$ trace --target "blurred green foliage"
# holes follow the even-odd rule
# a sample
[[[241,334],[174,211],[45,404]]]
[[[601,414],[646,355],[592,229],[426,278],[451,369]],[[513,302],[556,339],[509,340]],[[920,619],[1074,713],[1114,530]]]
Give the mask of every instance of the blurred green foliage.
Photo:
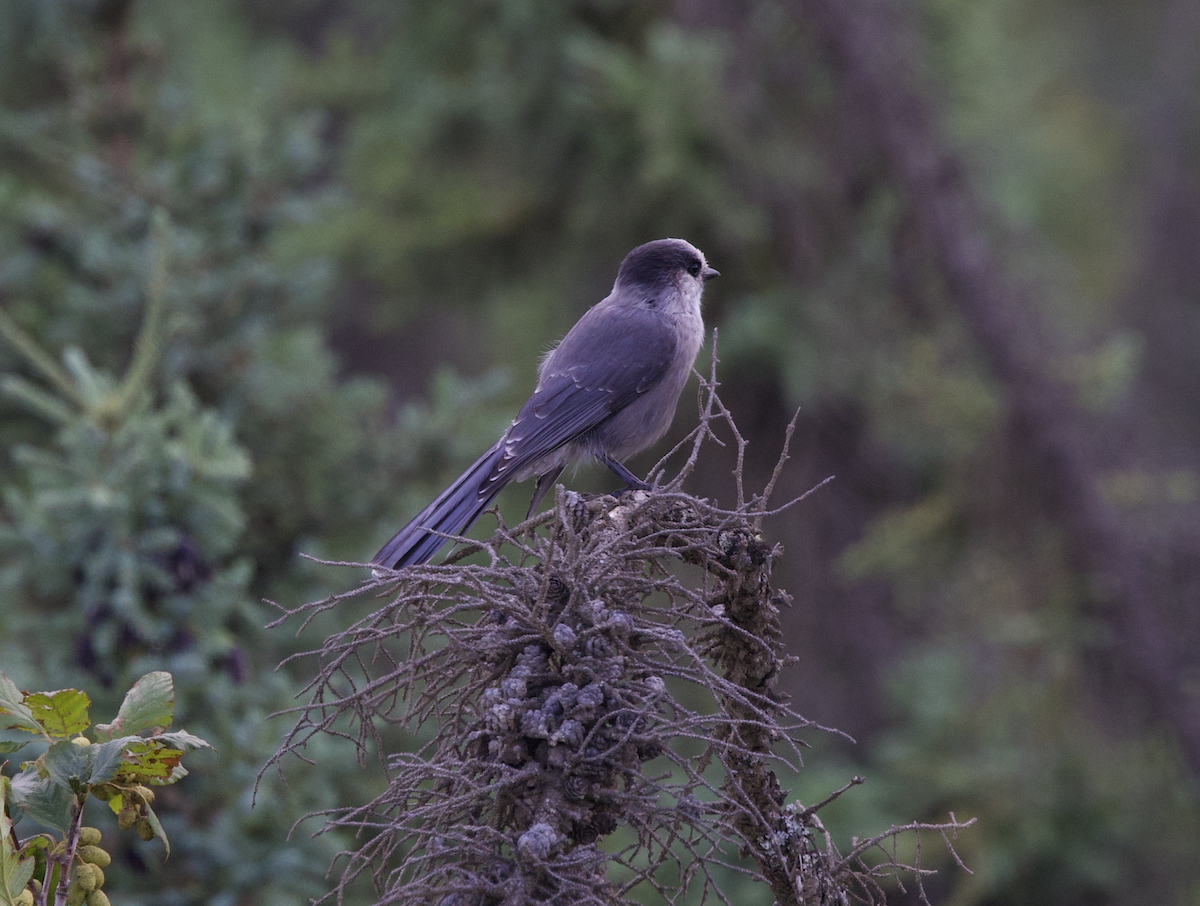
[[[1086,611],[1060,535],[1002,456],[1004,399],[908,232],[904,202],[840,98],[814,41],[783,3],[755,0],[737,30],[688,13],[704,5],[601,0],[308,0],[286,4],[257,0],[12,0],[0,5],[0,304],[11,327],[0,347],[0,492],[0,666],[24,688],[86,687],[102,709],[140,673],[163,668],[176,676],[179,719],[217,748],[159,811],[176,847],[167,866],[125,852],[108,886],[136,902],[299,904],[327,889],[325,870],[340,841],[288,832],[305,812],[360,802],[378,777],[332,745],[281,783],[266,777],[250,810],[255,778],[282,731],[264,717],[290,703],[304,673],[272,670],[303,642],[261,628],[283,606],[332,593],[357,577],[298,557],[360,560],[498,433],[529,386],[536,357],[605,291],[625,250],[651,237],[686,236],[725,273],[706,304],[721,333],[722,377],[753,448],[774,446],[783,424],[759,411],[764,399],[803,405],[815,435],[824,412],[849,412],[870,466],[835,446],[833,500],[855,520],[836,550],[813,553],[793,521],[773,526],[788,553],[779,578],[804,612],[834,605],[804,594],[810,575],[838,590],[844,634],[875,645],[870,672],[835,662],[843,639],[797,636],[794,653],[823,667],[826,684],[796,690],[798,709],[863,739],[856,749],[827,745],[813,759],[814,789],[827,790],[859,771],[870,780],[838,801],[847,833],[868,834],[897,819],[980,816],[979,828],[958,842],[975,875],[947,868],[938,883],[946,903],[1196,902],[1200,873],[1187,848],[1200,829],[1195,783],[1164,736],[1111,714],[1089,679],[1116,641]],[[1052,368],[1099,417],[1117,406],[1152,351],[1116,314],[1137,256],[1130,108],[1147,83],[1158,4],[927,0],[914,7],[927,48],[921,75],[943,96],[945,129],[963,150],[986,200],[1024,240],[1003,246],[1011,270],[1036,284],[1043,313],[1085,348]],[[1113,467],[1105,493],[1149,523],[1195,500],[1195,472]],[[829,690],[844,685],[877,720],[822,710]],[[814,447],[793,464],[812,485],[827,459]],[[888,624],[873,628],[865,594],[885,588]]]

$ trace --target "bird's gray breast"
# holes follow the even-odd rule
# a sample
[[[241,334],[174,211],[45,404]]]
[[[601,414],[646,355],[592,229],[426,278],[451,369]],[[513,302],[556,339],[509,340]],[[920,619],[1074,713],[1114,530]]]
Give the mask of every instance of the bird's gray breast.
[[[661,334],[664,340],[661,350],[661,367],[657,369],[653,385],[632,399],[596,430],[596,440],[605,453],[619,460],[629,457],[651,445],[661,438],[672,422],[680,395],[686,383],[703,339],[703,327],[697,306],[652,311],[647,328]]]

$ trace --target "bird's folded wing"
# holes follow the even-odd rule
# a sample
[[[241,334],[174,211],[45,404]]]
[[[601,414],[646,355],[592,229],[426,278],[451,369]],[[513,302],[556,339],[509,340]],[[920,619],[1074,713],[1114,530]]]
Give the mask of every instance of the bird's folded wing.
[[[674,331],[651,311],[624,312],[614,319],[611,312],[602,324],[590,319],[593,309],[571,331],[547,361],[537,388],[521,409],[506,435],[504,456],[493,466],[491,481],[517,473],[559,447],[586,434],[658,384],[666,374],[674,358],[676,342]],[[555,361],[572,363],[565,369],[555,369]]]

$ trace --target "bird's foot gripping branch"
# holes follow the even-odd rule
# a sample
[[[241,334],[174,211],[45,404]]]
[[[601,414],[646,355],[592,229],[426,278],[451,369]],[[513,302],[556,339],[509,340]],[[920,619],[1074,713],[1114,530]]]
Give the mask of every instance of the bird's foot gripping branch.
[[[812,807],[803,806],[788,788],[801,769],[802,734],[826,732],[790,709],[776,684],[787,663],[778,615],[790,598],[771,584],[772,562],[781,554],[759,531],[769,492],[726,510],[682,492],[678,479],[649,494],[593,498],[561,490],[551,511],[453,554],[446,564],[384,571],[351,594],[302,607],[284,617],[309,618],[336,605],[341,614],[388,599],[315,650],[316,676],[276,762],[322,733],[350,736],[365,754],[403,728],[409,748],[383,752],[389,784],[375,800],[328,814],[328,828],[353,831],[362,842],[343,867],[341,889],[370,878],[382,901],[414,904],[641,903],[649,886],[673,902],[728,902],[738,885],[766,883],[778,904],[882,902],[891,879],[913,878],[923,898],[919,836],[936,829],[953,853],[952,835],[971,822],[898,827],[839,852],[816,812],[859,779]],[[722,421],[744,445],[709,381],[687,471],[704,438]],[[918,836],[915,859],[901,857],[894,840],[907,832]],[[487,552],[483,565],[461,562],[473,550]]]

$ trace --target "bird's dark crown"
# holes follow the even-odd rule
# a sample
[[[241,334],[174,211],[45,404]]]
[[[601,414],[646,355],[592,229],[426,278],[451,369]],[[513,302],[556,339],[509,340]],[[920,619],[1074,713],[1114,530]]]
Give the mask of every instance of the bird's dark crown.
[[[660,239],[640,245],[628,253],[620,267],[617,278],[618,282],[637,285],[656,285],[673,279],[675,274],[681,270],[697,273],[705,264],[699,252],[687,242],[677,239]]]

